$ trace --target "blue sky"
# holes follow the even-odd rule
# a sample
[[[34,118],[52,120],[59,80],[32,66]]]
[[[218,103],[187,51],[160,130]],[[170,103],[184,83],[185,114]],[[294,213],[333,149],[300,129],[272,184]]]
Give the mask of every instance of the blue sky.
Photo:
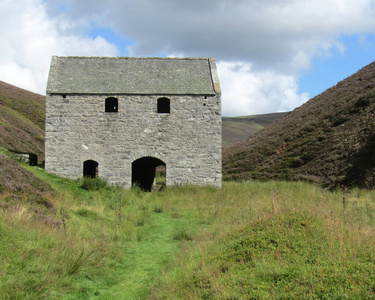
[[[122,56],[129,56],[127,49],[130,46],[135,42],[130,39],[126,39],[128,38],[118,36],[116,33],[115,34],[111,28],[112,27],[96,27],[94,24],[93,27],[87,34],[90,38],[94,39],[98,37],[103,37],[110,43],[115,44],[118,48],[119,54],[117,55]]]
[[[342,42],[346,49],[344,53],[336,51],[328,57],[314,57],[312,63],[312,67],[306,71],[302,72],[299,84],[299,90],[301,91],[308,92],[311,97],[318,95],[330,87],[335,85],[340,81],[353,74],[365,66],[371,63],[375,60],[375,35],[367,35],[365,38],[361,35],[354,35],[352,36],[347,36],[342,39]]]
[[[189,57],[216,57],[222,91],[222,112],[224,116],[236,116],[292,110],[375,60],[375,0],[189,0],[105,0],[2,0],[0,7],[0,80],[44,95],[51,55],[112,56],[166,56]]]

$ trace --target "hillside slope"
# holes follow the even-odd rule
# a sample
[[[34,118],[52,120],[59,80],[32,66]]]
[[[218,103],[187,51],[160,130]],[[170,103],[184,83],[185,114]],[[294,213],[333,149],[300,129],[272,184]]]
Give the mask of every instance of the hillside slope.
[[[234,144],[249,137],[270,124],[274,121],[280,118],[287,113],[283,112],[281,113],[275,113],[255,115],[248,116],[232,117],[222,117],[222,145],[225,146],[233,145]]]
[[[0,146],[8,149],[23,152],[29,152],[39,155],[39,162],[44,158],[44,138],[45,96],[30,92],[0,81]]]
[[[4,154],[2,149],[0,149],[0,194],[5,191],[11,192],[15,194],[18,193],[24,193],[34,197],[39,196],[44,192],[50,192],[52,190],[48,184],[38,178],[33,174],[20,166],[17,162],[11,159]]]
[[[327,186],[357,186],[371,188],[375,187],[375,62],[374,62],[306,103],[243,142],[223,150],[223,171],[225,179],[243,180],[254,179],[304,179]]]

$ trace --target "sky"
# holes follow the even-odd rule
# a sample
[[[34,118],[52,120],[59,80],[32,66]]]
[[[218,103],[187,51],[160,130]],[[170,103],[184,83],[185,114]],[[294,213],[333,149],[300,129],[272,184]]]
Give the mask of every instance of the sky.
[[[0,80],[40,94],[45,95],[51,55],[70,56],[191,57],[215,57],[222,91],[222,116],[239,116],[287,111],[292,110],[375,60],[375,0],[104,0],[0,0]]]

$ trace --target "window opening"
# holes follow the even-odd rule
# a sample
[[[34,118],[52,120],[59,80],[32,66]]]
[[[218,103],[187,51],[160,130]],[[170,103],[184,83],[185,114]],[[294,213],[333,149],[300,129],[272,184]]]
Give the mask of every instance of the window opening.
[[[105,112],[118,112],[118,99],[114,97],[110,97],[105,99]]]
[[[159,98],[157,101],[157,112],[160,113],[170,113],[170,99],[168,98]]]
[[[98,164],[96,161],[90,160],[88,160],[83,163],[83,176],[85,177],[94,178],[98,177]]]

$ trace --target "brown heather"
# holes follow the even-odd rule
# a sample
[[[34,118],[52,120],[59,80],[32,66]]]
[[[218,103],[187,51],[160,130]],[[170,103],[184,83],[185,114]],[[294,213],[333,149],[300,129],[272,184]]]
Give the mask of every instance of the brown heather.
[[[39,95],[0,81],[0,147],[19,152],[33,153],[38,155],[39,164],[44,160],[44,134],[45,96]],[[7,191],[18,196],[24,193],[28,193],[42,199],[42,193],[52,191],[48,184],[39,179],[34,175],[23,168],[17,163],[4,154],[1,154],[2,150],[0,148],[0,192]]]
[[[0,153],[0,193],[5,191],[9,192],[26,193],[34,194],[34,195],[52,191],[49,185],[45,182],[41,180],[31,173],[22,167],[15,161],[9,158],[5,155]]]
[[[318,183],[324,186],[333,187],[341,186],[346,187],[356,186],[366,188],[374,188],[375,184],[375,62],[374,62],[306,103],[243,142],[223,150],[223,178],[229,180],[269,179],[304,180]]]
[[[38,155],[40,163],[44,158],[44,140],[45,106],[45,96],[30,92],[0,81],[0,147],[22,152],[30,152]]]

